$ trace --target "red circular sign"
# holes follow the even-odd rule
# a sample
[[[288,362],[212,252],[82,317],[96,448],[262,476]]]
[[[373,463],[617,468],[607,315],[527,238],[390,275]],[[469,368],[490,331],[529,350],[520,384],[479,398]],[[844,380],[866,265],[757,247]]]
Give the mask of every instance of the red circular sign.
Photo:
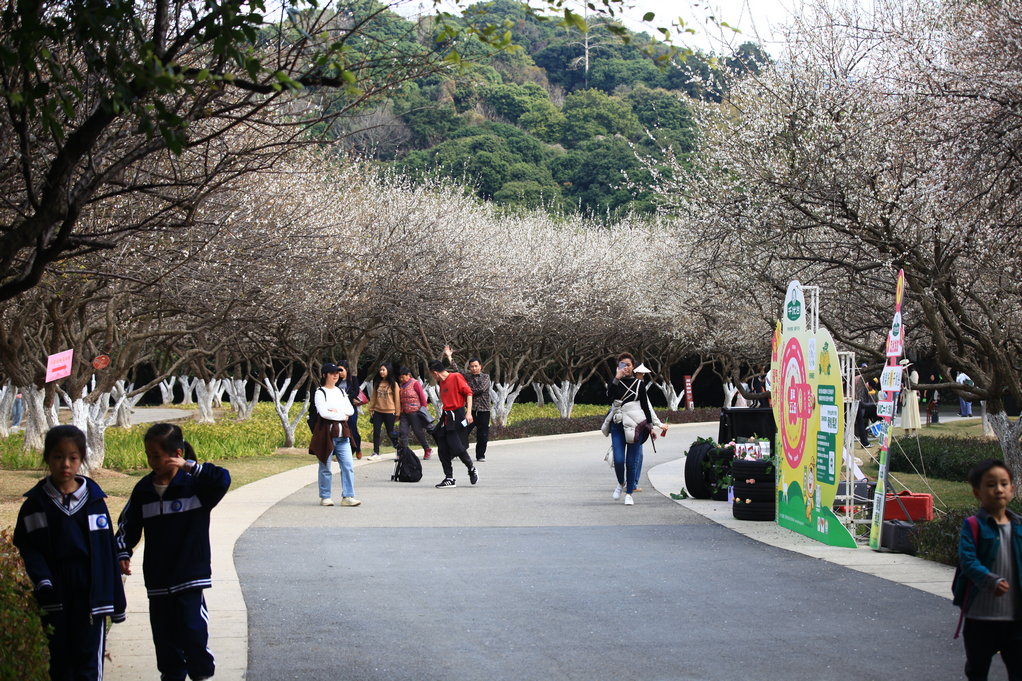
[[[100,370],[107,368],[110,364],[110,356],[103,354],[96,356],[92,361],[92,365],[95,369]]]

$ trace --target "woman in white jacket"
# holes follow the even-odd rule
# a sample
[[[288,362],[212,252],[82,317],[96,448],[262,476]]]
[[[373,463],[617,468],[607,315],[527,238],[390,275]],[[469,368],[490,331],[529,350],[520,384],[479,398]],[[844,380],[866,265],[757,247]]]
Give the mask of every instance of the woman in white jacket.
[[[339,464],[342,489],[341,506],[359,506],[362,502],[355,498],[352,454],[350,444],[349,419],[355,410],[345,391],[337,387],[342,369],[337,365],[327,362],[322,369],[323,386],[316,390],[313,398],[318,415],[309,449],[319,460],[319,471],[318,475],[320,506],[334,506],[331,496],[331,458],[336,458]]]
[[[642,443],[644,436],[636,437],[636,426],[645,421],[652,428],[660,428],[662,436],[667,433],[667,425],[660,422],[650,404],[644,382],[634,374],[635,360],[631,353],[622,353],[618,358],[618,365],[615,377],[608,385],[607,393],[612,405],[608,419],[614,457],[614,466],[617,482],[612,498],[618,501],[624,491],[624,505],[634,505],[632,495],[637,485],[641,471],[643,458]]]

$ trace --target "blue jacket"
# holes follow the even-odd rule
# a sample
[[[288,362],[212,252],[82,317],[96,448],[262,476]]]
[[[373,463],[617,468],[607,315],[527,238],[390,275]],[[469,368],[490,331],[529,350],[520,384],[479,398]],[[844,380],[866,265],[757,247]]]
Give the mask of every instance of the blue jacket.
[[[111,520],[104,499],[106,495],[93,480],[82,476],[86,489],[81,505],[67,509],[61,504],[59,492],[44,478],[25,494],[26,498],[19,513],[13,539],[24,561],[26,570],[35,587],[44,612],[53,613],[64,609],[59,596],[66,591],[60,581],[62,572],[57,564],[70,549],[78,555],[88,555],[90,612],[94,616],[110,616],[114,622],[124,621],[126,606]],[[80,545],[76,546],[59,545],[70,541]]]
[[[191,589],[211,587],[211,555],[209,539],[210,513],[226,493],[230,485],[230,475],[227,470],[209,463],[197,464],[190,473],[181,468],[170,482],[162,498],[156,493],[151,472],[137,483],[119,519],[117,537],[119,559],[129,559],[144,530],[146,541],[143,571],[149,597],[161,596]]]
[[[995,520],[982,508],[975,513],[978,519],[978,542],[974,541],[973,534],[967,520],[963,523],[959,544],[959,567],[961,574],[966,579],[960,579],[956,582],[954,590],[954,603],[967,612],[978,590],[993,589],[1002,577],[991,572],[991,568],[1000,550],[1000,533]],[[1008,510],[1008,517],[1010,521],[1016,579],[1022,580],[1022,517]],[[1016,604],[1022,604],[1020,588],[1014,588],[1007,596],[1016,598]]]

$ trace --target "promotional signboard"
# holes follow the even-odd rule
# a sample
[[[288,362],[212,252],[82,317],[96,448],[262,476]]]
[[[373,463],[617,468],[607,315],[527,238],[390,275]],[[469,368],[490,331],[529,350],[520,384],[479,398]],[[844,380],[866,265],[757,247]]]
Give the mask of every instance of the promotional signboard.
[[[886,353],[888,364],[882,372],[880,383],[881,393],[879,404],[890,404],[892,408],[886,408],[882,415],[878,407],[878,415],[883,418],[883,425],[879,435],[881,443],[878,476],[869,541],[870,548],[878,550],[882,547],[880,542],[885,500],[887,492],[887,474],[893,415],[893,405],[897,402],[903,369],[898,362],[904,348],[904,331],[901,312],[905,281],[903,269],[897,275],[894,316],[887,340]]]
[[[71,349],[48,356],[45,378],[46,383],[70,376],[72,369],[73,354],[75,350]]]
[[[823,328],[814,333],[806,327],[806,307],[801,284],[793,280],[789,285],[780,320],[774,334],[771,368],[773,379],[773,408],[778,430],[776,450],[778,454],[777,521],[779,525],[830,545],[855,547],[855,540],[832,510],[841,470],[844,424],[842,379],[837,351],[831,334]]]

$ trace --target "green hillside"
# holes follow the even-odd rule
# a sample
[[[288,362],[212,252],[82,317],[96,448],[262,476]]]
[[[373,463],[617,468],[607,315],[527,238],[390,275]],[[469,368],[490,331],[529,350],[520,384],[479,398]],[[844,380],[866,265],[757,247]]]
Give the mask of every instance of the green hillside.
[[[636,158],[636,152],[657,158],[669,152],[683,159],[693,150],[693,120],[688,104],[692,98],[719,101],[730,79],[758,69],[768,58],[755,44],[744,43],[736,54],[718,57],[697,52],[684,58],[670,55],[664,45],[601,20],[590,21],[588,34],[565,27],[559,17],[539,17],[512,0],[495,0],[469,6],[461,18],[448,19],[508,38],[511,44],[499,52],[466,32],[456,32],[445,47],[449,66],[427,77],[408,80],[386,100],[374,99],[371,107],[335,126],[334,133],[349,149],[414,177],[438,174],[470,187],[481,198],[511,208],[544,207],[553,212],[578,211],[608,220],[627,212],[649,213],[655,210],[647,172]],[[441,20],[423,19],[416,24],[386,10],[374,16],[371,33],[379,37],[379,46],[406,45],[410,53],[419,45],[447,38]],[[379,11],[380,5],[369,1],[360,6],[365,15]],[[381,49],[366,41],[358,49]]]

